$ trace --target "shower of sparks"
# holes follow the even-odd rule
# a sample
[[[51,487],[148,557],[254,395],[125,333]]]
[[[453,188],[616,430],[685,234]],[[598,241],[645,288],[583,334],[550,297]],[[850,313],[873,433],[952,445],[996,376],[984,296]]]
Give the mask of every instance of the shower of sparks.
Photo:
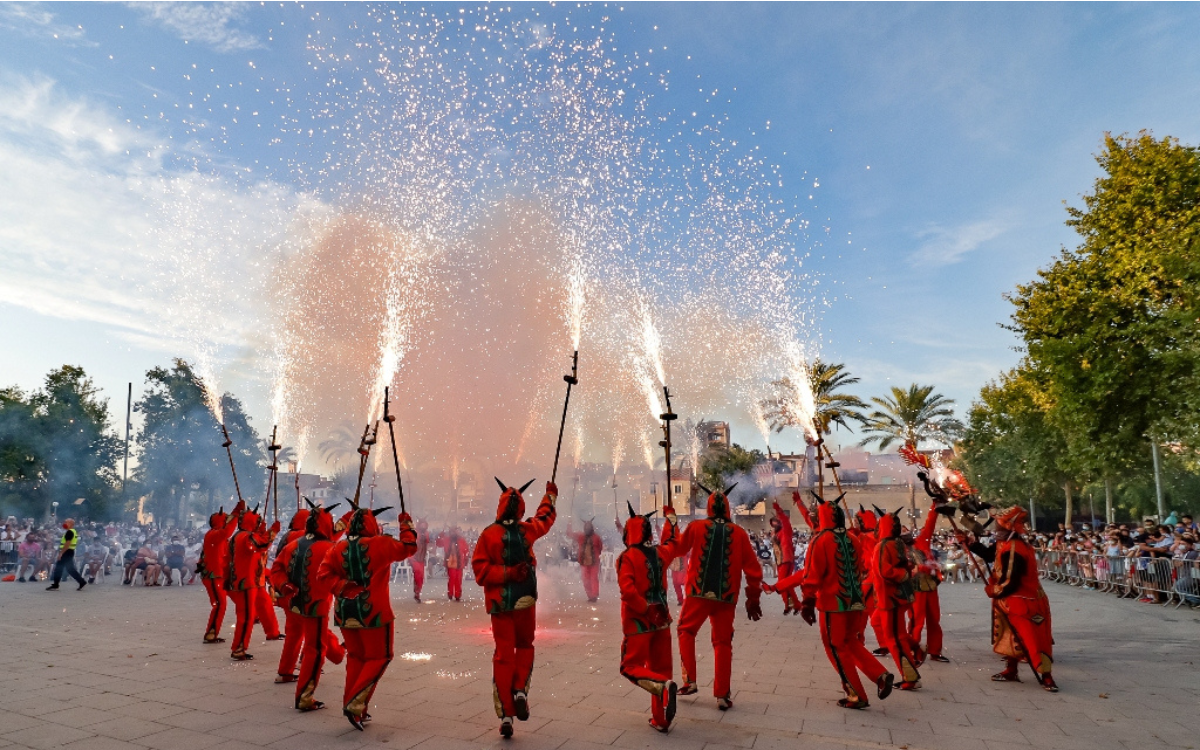
[[[756,398],[750,406],[750,412],[755,425],[759,431],[763,439],[764,443],[769,450],[771,430],[763,410],[762,401]]]
[[[174,301],[167,312],[220,420],[219,381],[243,350],[274,351],[258,365],[268,374],[271,415],[312,469],[353,459],[329,457],[323,446],[339,429],[381,417],[383,388],[389,386],[406,468],[444,477],[507,475],[517,463],[531,476],[549,468],[559,423],[563,353],[579,349],[585,365],[570,405],[576,462],[612,460],[614,477],[632,446],[640,445],[647,468],[655,465],[662,390],[668,370],[684,411],[764,426],[758,395],[785,374],[795,383],[805,436],[815,439],[814,408],[805,355],[814,353],[816,282],[801,270],[809,226],[783,192],[784,176],[761,156],[753,138],[724,134],[726,95],[713,91],[701,116],[665,111],[657,96],[671,84],[670,71],[657,68],[648,48],[637,49],[612,8],[559,9],[549,21],[542,10],[487,6],[474,8],[354,6],[368,20],[345,23],[320,10],[308,12],[311,93],[305,96],[254,67],[245,83],[277,93],[286,111],[268,133],[279,159],[266,176],[223,169],[220,150],[243,126],[212,105],[228,82],[197,83],[196,102],[210,119],[194,123],[196,138],[209,138],[215,155],[194,155],[193,170],[162,189],[163,231],[154,239],[170,251],[159,290]],[[262,208],[240,215],[219,204],[230,189]],[[683,443],[697,472],[703,444],[693,428]]]

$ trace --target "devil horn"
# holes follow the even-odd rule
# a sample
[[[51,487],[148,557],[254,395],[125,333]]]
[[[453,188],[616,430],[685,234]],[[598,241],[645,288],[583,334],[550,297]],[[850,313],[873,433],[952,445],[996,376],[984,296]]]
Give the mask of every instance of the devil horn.
[[[502,492],[506,492],[509,488],[497,477],[494,477],[495,480]]]
[[[636,515],[630,501],[627,500],[627,506],[630,518],[632,518]]]
[[[359,510],[359,505],[355,501],[348,497],[345,498],[345,499],[355,511]]]
[[[881,517],[887,513],[878,506],[873,504],[874,511],[877,517]]]
[[[735,483],[726,488],[723,493],[727,498],[729,494],[738,484],[736,481]]]
[[[395,506],[387,506],[371,510],[373,516],[378,517],[384,512],[390,509]]]
[[[861,513],[865,513],[865,509],[863,505],[860,502],[859,507],[859,512]]]
[[[310,510],[315,511],[317,510],[317,506],[307,497],[303,497],[303,499],[310,509]]]
[[[819,503],[823,503],[823,501],[821,497],[814,491],[810,490],[810,495]]]
[[[258,503],[251,512],[253,514],[257,515],[261,503]]]
[[[341,503],[339,502],[340,503],[335,503],[327,508],[323,509],[328,513],[332,513],[333,510],[338,507]]]
[[[711,495],[712,491],[708,488],[701,484],[697,482],[697,486],[705,493]]]
[[[223,514],[224,513],[223,506],[224,505],[220,506],[218,512],[219,514]]]
[[[835,504],[842,501],[845,496],[846,492],[842,492],[834,501]]]
[[[643,517],[648,520],[658,512],[657,510],[654,510],[644,515]]]
[[[531,479],[519,488],[518,492],[522,494],[529,486],[533,484],[536,479]]]

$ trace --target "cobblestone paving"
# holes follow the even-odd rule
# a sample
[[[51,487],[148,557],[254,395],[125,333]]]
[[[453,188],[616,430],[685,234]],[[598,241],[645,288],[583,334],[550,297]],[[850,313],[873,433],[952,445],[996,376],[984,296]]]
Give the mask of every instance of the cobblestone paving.
[[[478,588],[468,582],[461,605],[439,598],[417,605],[406,585],[395,586],[397,656],[375,697],[374,720],[364,733],[353,730],[339,713],[343,668],[328,664],[318,694],[331,708],[303,716],[291,709],[293,686],[272,684],[281,643],[256,640],[254,663],[230,663],[226,647],[200,644],[208,602],[201,586],[133,590],[107,581],[76,593],[72,585],[52,594],[41,585],[0,583],[0,657],[8,684],[0,708],[0,748],[69,748],[81,750],[215,750],[357,748],[452,750],[506,745],[513,748],[752,748],[759,750],[897,747],[906,750],[1140,750],[1144,748],[1200,748],[1200,674],[1196,665],[1200,618],[1191,612],[1129,602],[1056,584],[1046,584],[1054,610],[1059,695],[1045,694],[1026,676],[1023,684],[994,684],[987,679],[999,666],[987,643],[987,603],[979,586],[945,584],[942,590],[946,651],[954,663],[925,665],[922,691],[894,695],[864,711],[845,711],[833,703],[841,695],[815,630],[795,617],[783,618],[778,597],[767,598],[765,620],[751,624],[740,613],[735,641],[733,710],[719,713],[711,696],[711,654],[702,655],[708,638],[701,632],[701,693],[681,700],[676,725],[667,737],[648,728],[648,697],[617,674],[620,633],[615,583],[605,582],[600,604],[587,605],[569,568],[539,574],[543,589],[529,722],[517,724],[517,737],[506,743],[498,737],[490,686],[490,635]],[[444,581],[434,579],[425,594],[444,593]]]

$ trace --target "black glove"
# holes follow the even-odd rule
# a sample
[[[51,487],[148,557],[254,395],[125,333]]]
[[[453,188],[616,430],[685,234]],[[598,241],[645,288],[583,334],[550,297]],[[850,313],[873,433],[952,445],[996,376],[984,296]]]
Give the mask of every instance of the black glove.
[[[752,621],[759,621],[762,617],[762,610],[760,602],[756,599],[752,600],[748,598],[745,605],[747,616]]]

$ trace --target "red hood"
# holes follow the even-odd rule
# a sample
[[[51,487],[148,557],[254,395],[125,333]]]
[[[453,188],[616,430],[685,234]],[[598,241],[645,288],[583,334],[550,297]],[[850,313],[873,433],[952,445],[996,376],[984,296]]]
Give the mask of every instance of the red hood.
[[[333,539],[335,532],[334,528],[335,524],[332,514],[327,510],[322,507],[313,512],[303,511],[307,516],[305,529],[307,534],[308,533],[323,539]]]
[[[901,528],[901,524],[898,517],[893,513],[887,513],[880,520],[878,526],[877,535],[880,539],[897,538],[900,536]]]
[[[369,509],[360,509],[354,512],[350,519],[347,530],[347,536],[354,537],[372,537],[381,535],[381,529],[373,511]]]
[[[219,511],[211,515],[208,520],[211,529],[224,529],[227,522],[227,518],[223,511]]]
[[[261,521],[261,517],[256,512],[250,511],[246,511],[241,516],[238,523],[239,530],[244,531],[253,531],[257,528]]]
[[[301,531],[305,530],[310,511],[306,509],[300,509],[292,518],[289,525],[289,531]]]
[[[714,492],[709,495],[706,509],[708,518],[722,518],[726,520],[730,520],[730,507],[729,502],[726,496],[723,492]]]
[[[877,519],[874,512],[862,509],[855,515],[863,530],[870,532],[875,530],[877,526]]]
[[[512,488],[508,488],[502,494],[499,499],[496,517],[496,521],[511,520],[519,520],[523,518],[525,513],[525,505],[523,497],[518,489]]]

